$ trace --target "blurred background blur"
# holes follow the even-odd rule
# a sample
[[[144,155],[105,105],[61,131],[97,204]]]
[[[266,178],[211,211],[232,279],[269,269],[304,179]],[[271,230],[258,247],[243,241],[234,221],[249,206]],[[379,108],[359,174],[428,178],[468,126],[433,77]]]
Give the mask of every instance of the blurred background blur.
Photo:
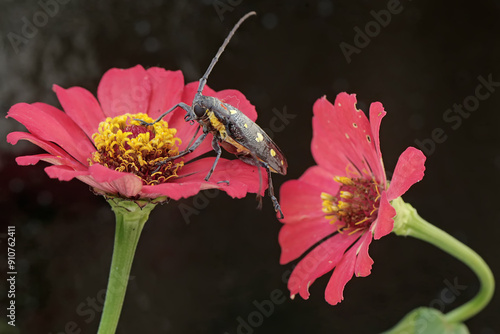
[[[276,189],[288,179],[298,178],[314,162],[310,152],[312,104],[325,93],[331,102],[339,92],[357,93],[359,107],[367,112],[370,102],[381,101],[388,113],[381,127],[381,146],[389,176],[404,148],[419,143],[428,157],[425,178],[404,196],[424,218],[474,248],[500,277],[498,254],[499,223],[500,155],[498,128],[500,121],[500,6],[498,1],[336,1],[330,0],[281,2],[236,0],[166,1],[0,0],[0,103],[3,116],[14,103],[39,101],[61,107],[51,89],[53,83],[63,87],[82,86],[95,94],[101,75],[111,67],[127,68],[139,64],[183,71],[187,83],[198,80],[236,20],[252,9],[258,12],[240,28],[210,77],[209,86],[217,90],[232,88],[240,90],[257,108],[261,127],[270,129],[278,112],[290,115],[272,135],[289,160],[289,174],[274,177]],[[280,266],[278,236],[281,223],[275,219],[270,200],[265,197],[263,210],[257,210],[254,196],[235,201],[224,194],[207,194],[157,207],[145,227],[137,251],[118,333],[376,333],[389,328],[415,307],[432,306],[448,311],[469,300],[478,291],[478,281],[467,267],[429,244],[391,235],[371,244],[370,253],[375,262],[371,276],[349,281],[341,304],[333,307],[326,303],[323,296],[329,273],[312,285],[310,300],[287,300],[259,318],[256,305],[276,293],[289,294],[282,278],[296,263]],[[114,232],[114,217],[104,199],[91,193],[86,185],[78,181],[62,182],[50,179],[43,171],[44,164],[19,168],[14,157],[42,151],[27,142],[12,146],[3,139],[0,143],[1,213],[1,273],[5,274],[7,225],[16,225],[17,277],[16,288],[17,328],[8,327],[2,310],[1,333],[95,333],[99,323],[102,292],[107,282]],[[467,323],[472,333],[487,334],[500,333],[498,293],[488,308]],[[448,109],[465,102],[471,112],[451,123],[443,118]],[[11,131],[25,129],[14,120],[1,118],[0,125],[1,139]],[[481,78],[499,83],[491,85],[489,97],[479,100],[475,96]],[[180,205],[198,210],[186,220],[179,209]],[[462,287],[452,296],[441,297],[454,282]],[[446,139],[431,143],[432,133],[440,128]],[[3,287],[0,299],[3,310],[7,302]],[[242,321],[254,323],[238,329]]]

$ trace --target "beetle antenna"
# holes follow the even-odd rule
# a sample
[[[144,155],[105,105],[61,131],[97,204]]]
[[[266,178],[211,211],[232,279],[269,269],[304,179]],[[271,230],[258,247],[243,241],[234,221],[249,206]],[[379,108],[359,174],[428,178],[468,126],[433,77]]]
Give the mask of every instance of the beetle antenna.
[[[236,24],[230,32],[224,41],[222,45],[215,56],[212,60],[204,75],[200,80],[199,86],[196,95],[201,95],[203,89],[206,84],[208,77],[213,69],[219,58],[223,52],[233,36],[236,31],[243,22],[249,17],[253,15],[257,15],[255,11],[251,11],[242,17]]]

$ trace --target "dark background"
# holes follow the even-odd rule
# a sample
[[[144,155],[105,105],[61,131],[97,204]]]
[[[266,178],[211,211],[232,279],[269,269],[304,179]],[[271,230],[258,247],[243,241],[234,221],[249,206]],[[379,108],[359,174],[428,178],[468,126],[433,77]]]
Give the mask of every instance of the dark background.
[[[425,218],[475,249],[499,276],[498,244],[500,216],[498,198],[500,164],[499,131],[500,86],[456,130],[443,120],[444,111],[474,95],[480,76],[500,82],[500,3],[493,1],[401,1],[402,10],[347,63],[339,45],[342,41],[354,45],[355,27],[363,28],[374,18],[370,11],[386,9],[389,1],[289,1],[278,4],[267,1],[228,0],[180,1],[65,1],[26,43],[19,44],[17,53],[8,38],[10,31],[22,37],[23,17],[33,23],[33,16],[44,9],[38,2],[1,0],[0,102],[3,115],[15,102],[44,102],[59,106],[51,85],[83,86],[95,94],[101,75],[111,67],[129,68],[137,64],[183,70],[187,82],[198,80],[233,24],[250,9],[259,12],[241,27],[210,77],[208,85],[217,90],[232,88],[242,91],[257,108],[261,127],[268,128],[276,108],[297,116],[273,137],[288,157],[289,175],[274,177],[276,189],[287,180],[297,178],[314,162],[310,152],[312,104],[325,93],[331,102],[340,91],[358,94],[358,107],[366,111],[371,102],[381,101],[388,113],[382,124],[381,141],[385,164],[390,176],[400,153],[417,140],[429,139],[434,128],[442,128],[447,139],[427,152],[426,176],[403,197]],[[253,302],[267,300],[274,289],[288,294],[282,277],[293,265],[280,266],[277,236],[281,225],[275,218],[270,200],[265,198],[263,211],[256,210],[255,196],[236,201],[221,193],[205,203],[206,194],[155,208],[146,225],[138,247],[118,333],[237,333],[238,317],[246,319],[257,309]],[[79,333],[65,327],[77,326],[84,333],[96,333],[101,313],[90,313],[92,299],[99,299],[107,281],[114,234],[114,217],[104,199],[92,194],[84,183],[52,181],[43,171],[44,164],[19,168],[14,161],[15,156],[40,152],[34,145],[22,143],[14,147],[2,140],[0,165],[2,225],[0,233],[4,239],[8,224],[17,226],[17,330],[5,325],[5,291],[1,291],[0,333]],[[253,332],[258,333],[375,333],[389,328],[415,307],[445,305],[445,312],[469,300],[478,290],[478,280],[463,264],[431,245],[391,235],[371,244],[370,253],[375,262],[371,276],[349,281],[341,305],[329,306],[323,296],[329,273],[312,285],[310,300],[285,300]],[[467,322],[472,333],[489,334],[500,333],[498,293],[488,308]],[[466,287],[450,299],[439,297],[450,281]],[[14,120],[0,120],[1,137],[23,127]],[[198,208],[201,213],[191,216],[189,225],[178,210],[180,205]],[[6,239],[1,240],[2,276],[5,271]],[[77,314],[79,305],[89,313]],[[229,8],[221,14],[215,6]]]

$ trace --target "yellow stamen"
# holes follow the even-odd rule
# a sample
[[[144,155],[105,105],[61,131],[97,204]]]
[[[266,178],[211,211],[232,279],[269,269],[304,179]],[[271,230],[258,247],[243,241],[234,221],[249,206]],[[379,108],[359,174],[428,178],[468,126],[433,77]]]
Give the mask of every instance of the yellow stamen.
[[[380,203],[380,185],[374,179],[362,178],[352,178],[345,176],[337,176],[333,179],[340,184],[338,191],[335,196],[323,191],[320,196],[322,203],[322,209],[325,219],[331,224],[335,224],[339,233],[347,233],[352,234],[367,229],[376,219],[378,210]]]
[[[355,178],[360,176],[358,170],[353,165],[349,163],[346,167],[345,169],[346,173],[347,176],[351,178]]]
[[[338,220],[338,217],[335,215],[327,215],[324,217],[328,220],[331,225],[335,224]]]
[[[358,228],[356,229],[355,229],[352,231],[347,234],[350,235],[351,235],[361,230],[363,230],[363,228]]]
[[[375,187],[375,189],[378,195],[376,199],[377,201],[381,196],[379,189],[378,183],[373,179],[373,183]]]
[[[355,223],[355,225],[358,225],[363,223],[369,220],[369,219],[370,218],[366,217],[360,221]]]
[[[324,201],[328,201],[332,202],[336,199],[331,195],[327,193],[323,192],[321,194],[321,199]]]
[[[334,179],[336,182],[349,186],[351,186],[355,184],[352,179],[347,177],[335,176]]]
[[[349,203],[342,201],[338,201],[338,207],[340,210],[344,210],[350,207],[351,205]]]
[[[134,173],[142,179],[145,184],[159,184],[173,177],[177,177],[177,172],[185,164],[181,161],[176,162],[172,161],[162,164],[158,164],[179,153],[178,147],[181,143],[181,139],[175,136],[178,130],[168,127],[167,121],[159,121],[150,126],[146,126],[134,119],[140,119],[151,124],[154,120],[145,114],[140,113],[135,115],[127,114],[118,116],[113,118],[109,117],[99,124],[98,132],[92,136],[97,150],[89,160],[89,164],[98,163],[117,171]]]
[[[331,207],[329,206],[323,206],[322,210],[323,212],[329,214],[327,213],[332,213],[333,211]]]
[[[340,197],[344,198],[345,199],[352,199],[354,195],[351,193],[347,191],[340,191]]]

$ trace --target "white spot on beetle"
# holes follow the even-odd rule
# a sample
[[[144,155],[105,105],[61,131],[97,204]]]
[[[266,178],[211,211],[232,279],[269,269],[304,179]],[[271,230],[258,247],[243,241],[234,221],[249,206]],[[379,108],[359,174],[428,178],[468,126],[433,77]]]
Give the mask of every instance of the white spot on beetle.
[[[256,141],[259,142],[263,141],[264,137],[263,136],[259,131],[257,134]]]
[[[233,115],[238,113],[236,110],[232,109],[231,111],[230,109],[230,114]]]
[[[276,156],[276,153],[273,148],[272,150],[271,148],[270,152],[271,156],[274,156],[272,157]]]

